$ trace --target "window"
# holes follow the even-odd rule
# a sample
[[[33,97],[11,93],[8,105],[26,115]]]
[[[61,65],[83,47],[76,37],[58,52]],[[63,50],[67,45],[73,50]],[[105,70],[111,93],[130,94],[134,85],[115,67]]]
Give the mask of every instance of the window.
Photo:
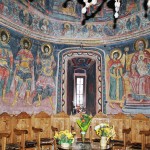
[[[84,86],[83,82],[84,78],[82,77],[77,77],[76,80],[76,105],[78,106],[83,105],[83,101],[84,95],[83,90]]]
[[[79,70],[75,70],[74,77],[74,106],[77,107],[84,107],[85,109],[86,105],[86,71],[82,69],[81,68],[79,72]]]

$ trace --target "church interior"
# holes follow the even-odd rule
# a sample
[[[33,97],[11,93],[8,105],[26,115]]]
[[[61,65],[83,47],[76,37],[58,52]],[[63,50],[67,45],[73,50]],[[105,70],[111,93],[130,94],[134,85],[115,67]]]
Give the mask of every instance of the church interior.
[[[71,146],[71,150],[77,149],[94,150],[102,149],[101,144],[102,137],[97,135],[95,131],[95,126],[107,123],[112,126],[115,132],[115,137],[107,141],[107,146],[103,149],[118,150],[150,150],[150,0],[37,0],[0,0],[0,150],[23,150],[27,149],[32,150],[60,150],[64,148],[59,145],[55,135],[61,131],[67,130],[73,135],[75,148]],[[83,130],[77,122],[84,114],[91,118],[90,122],[83,138]],[[87,120],[84,120],[86,126]]]

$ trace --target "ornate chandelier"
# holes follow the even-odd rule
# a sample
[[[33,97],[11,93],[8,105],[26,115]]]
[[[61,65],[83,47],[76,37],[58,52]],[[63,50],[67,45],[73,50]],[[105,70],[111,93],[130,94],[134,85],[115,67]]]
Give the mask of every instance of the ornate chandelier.
[[[85,16],[85,18],[82,22],[82,25],[85,24],[85,20],[89,20],[87,19],[92,18],[96,15],[97,12],[101,10],[102,9],[98,9],[102,7],[105,2],[107,2],[107,5],[114,10],[114,17],[116,20],[119,16],[119,13],[121,4],[121,0],[103,0],[101,4],[98,6],[99,8],[95,10],[95,12],[89,16],[88,15],[87,9],[88,9],[92,6],[96,5],[98,2],[98,0],[77,0],[77,2],[83,6],[81,10],[82,14],[86,15]],[[150,0],[143,0],[144,2],[145,4],[146,2],[145,10],[147,11],[148,8],[150,8]],[[66,0],[63,5],[63,7],[67,7],[67,2],[72,0]]]
[[[97,4],[97,0],[89,0],[91,1],[87,0],[83,0],[83,1],[85,4],[86,5],[82,8],[82,12],[84,15],[87,11],[87,8],[89,8],[93,5],[96,5]],[[115,12],[114,17],[117,18],[119,17],[119,13],[121,2],[121,0],[113,0],[115,1],[114,5],[115,9]],[[150,0],[148,0],[147,3],[147,7],[150,8]],[[110,0],[107,0],[108,3]]]

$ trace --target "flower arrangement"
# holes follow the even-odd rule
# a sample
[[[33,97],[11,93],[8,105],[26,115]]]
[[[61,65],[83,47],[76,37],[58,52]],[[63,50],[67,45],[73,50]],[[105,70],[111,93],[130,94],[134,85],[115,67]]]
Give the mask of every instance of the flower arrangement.
[[[104,123],[102,123],[96,126],[95,127],[96,134],[100,136],[100,137],[104,136],[102,137],[107,137],[107,141],[110,137],[111,138],[113,139],[114,138],[116,134],[115,133],[114,127],[109,125],[110,124]]]
[[[71,144],[74,142],[74,138],[72,134],[72,133],[67,130],[63,130],[65,131],[56,132],[54,137],[57,141],[58,139],[58,144],[66,143]]]
[[[81,129],[82,132],[86,132],[87,131],[92,119],[92,117],[86,114],[82,114],[80,118],[81,119],[76,120],[76,121],[78,125]]]

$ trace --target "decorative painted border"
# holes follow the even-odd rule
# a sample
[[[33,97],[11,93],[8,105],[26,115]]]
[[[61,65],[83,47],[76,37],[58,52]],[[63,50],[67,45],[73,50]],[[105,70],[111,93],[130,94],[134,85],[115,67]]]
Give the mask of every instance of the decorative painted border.
[[[67,109],[66,103],[67,93],[66,89],[67,85],[67,64],[68,60],[73,58],[76,57],[87,57],[95,60],[96,62],[96,83],[96,112],[100,111],[105,112],[106,112],[105,107],[105,102],[106,98],[105,93],[105,72],[104,51],[101,49],[90,47],[92,48],[87,48],[73,47],[74,48],[69,48],[61,50],[58,54],[59,62],[58,61],[57,80],[58,81],[56,87],[58,88],[56,89],[57,93],[56,97],[58,105],[57,106],[57,112],[59,112],[63,109],[65,112]]]

